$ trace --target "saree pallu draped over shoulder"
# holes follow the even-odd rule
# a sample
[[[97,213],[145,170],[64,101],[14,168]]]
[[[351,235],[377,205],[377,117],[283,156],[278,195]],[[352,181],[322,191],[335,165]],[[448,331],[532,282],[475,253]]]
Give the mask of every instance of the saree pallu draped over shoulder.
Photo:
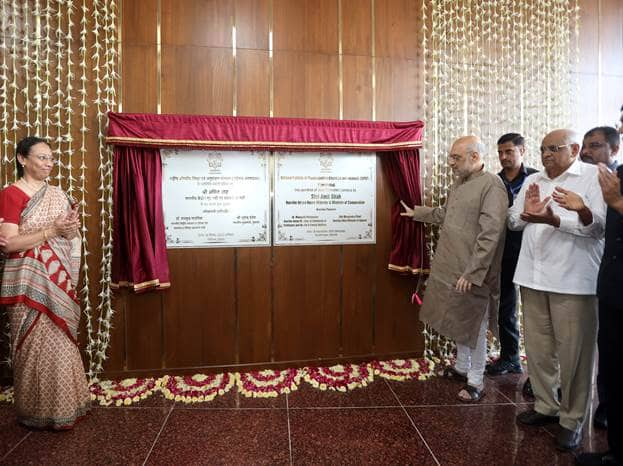
[[[80,238],[69,240],[62,237],[54,237],[31,249],[12,253],[5,259],[0,290],[0,304],[8,307],[11,330],[11,346],[14,378],[15,406],[19,423],[38,428],[67,429],[72,427],[78,418],[87,413],[90,407],[90,395],[77,343],[80,309],[76,288],[79,274],[80,254]],[[70,198],[59,188],[46,185],[33,196],[21,214],[19,229],[19,235],[31,234],[52,226],[56,218],[66,213],[71,207]]]

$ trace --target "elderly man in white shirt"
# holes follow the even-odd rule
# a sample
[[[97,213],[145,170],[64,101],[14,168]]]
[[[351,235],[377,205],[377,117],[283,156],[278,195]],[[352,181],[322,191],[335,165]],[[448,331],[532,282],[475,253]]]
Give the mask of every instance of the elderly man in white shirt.
[[[579,446],[591,391],[592,371],[597,329],[597,312],[596,283],[603,247],[606,207],[600,190],[597,167],[579,161],[580,139],[573,131],[560,129],[547,134],[543,140],[541,150],[544,171],[528,176],[508,215],[508,225],[511,230],[523,230],[523,238],[514,281],[520,286],[523,306],[525,341],[529,372],[535,397],[534,409],[519,414],[516,419],[523,424],[540,426],[558,422],[561,427],[556,439],[557,447],[562,450],[572,450]],[[560,401],[556,393],[560,386],[562,396]]]

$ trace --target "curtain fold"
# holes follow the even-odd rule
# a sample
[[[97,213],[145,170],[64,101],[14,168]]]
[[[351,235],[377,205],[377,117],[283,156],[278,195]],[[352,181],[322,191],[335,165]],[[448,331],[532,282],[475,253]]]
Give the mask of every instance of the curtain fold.
[[[114,150],[113,233],[112,288],[129,287],[138,292],[154,289],[161,289],[170,287],[161,191],[162,173],[160,151],[156,148],[148,148],[116,146]]]
[[[417,149],[388,152],[382,157],[383,169],[397,198],[391,210],[392,240],[392,248],[390,254],[388,268],[393,271],[416,274],[429,272],[429,258],[425,248],[425,233],[424,224],[400,215],[403,210],[400,199],[410,206],[422,204],[421,188],[419,172],[420,159]]]
[[[243,117],[222,116],[139,114],[110,112],[108,131],[106,141],[111,144],[136,146],[209,148],[274,150],[294,151],[299,150],[349,151],[368,151],[375,152],[422,147],[421,139],[424,124],[420,121],[406,122],[383,122],[289,118]]]

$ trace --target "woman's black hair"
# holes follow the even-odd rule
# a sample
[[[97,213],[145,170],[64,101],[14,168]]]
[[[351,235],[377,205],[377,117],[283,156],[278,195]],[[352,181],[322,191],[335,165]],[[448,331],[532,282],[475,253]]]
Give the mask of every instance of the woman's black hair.
[[[32,147],[37,144],[42,143],[48,144],[46,140],[35,136],[28,136],[19,141],[16,146],[15,150],[16,154],[15,160],[17,172],[19,177],[21,177],[24,175],[24,171],[23,167],[16,156],[20,155],[26,158],[29,154]]]

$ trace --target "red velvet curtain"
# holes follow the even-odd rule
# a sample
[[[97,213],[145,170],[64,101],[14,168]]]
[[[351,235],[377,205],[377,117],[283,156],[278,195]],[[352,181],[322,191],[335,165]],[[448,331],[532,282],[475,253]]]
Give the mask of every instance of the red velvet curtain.
[[[146,148],[117,146],[114,151],[113,234],[112,287],[127,286],[137,292],[170,287],[161,190],[162,179],[160,151],[156,148]]]
[[[419,170],[420,161],[417,149],[387,152],[382,158],[383,167],[397,198],[391,210],[392,236],[392,249],[390,253],[388,269],[400,272],[419,273],[429,271],[429,258],[425,250],[425,236],[424,225],[419,222],[415,222],[410,218],[399,215],[404,211],[400,203],[400,199],[410,206],[422,204]]]
[[[382,156],[384,167],[397,197],[412,205],[420,202],[419,173],[419,153],[424,125],[421,121],[407,122],[380,122],[337,120],[181,115],[128,114],[110,112],[107,142],[115,145],[114,196],[114,220],[112,281],[115,286],[129,286],[137,291],[170,286],[162,208],[160,147],[300,151],[353,151],[376,152]],[[392,210],[393,241],[389,264],[390,270],[417,273],[428,268],[422,225],[402,218],[398,201]]]

